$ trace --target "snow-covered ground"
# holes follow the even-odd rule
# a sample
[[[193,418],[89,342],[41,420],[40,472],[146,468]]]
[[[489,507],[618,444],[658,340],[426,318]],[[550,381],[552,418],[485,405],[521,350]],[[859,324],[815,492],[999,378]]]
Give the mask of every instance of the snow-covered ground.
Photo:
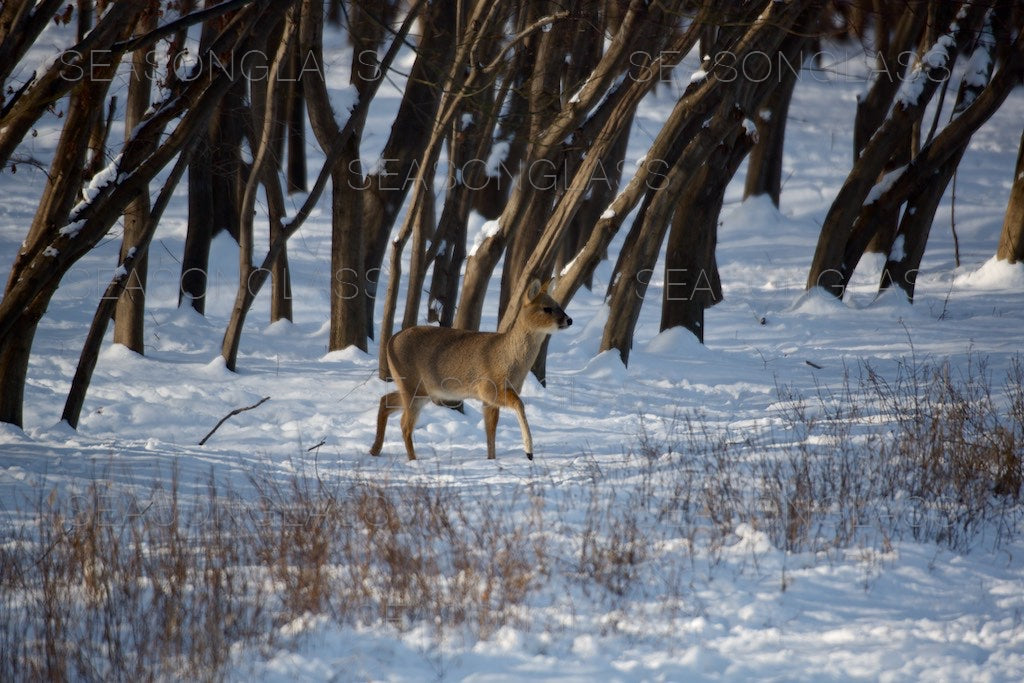
[[[523,459],[516,421],[504,413],[497,432],[498,460],[486,461],[480,410],[470,404],[464,416],[432,405],[425,409],[415,436],[421,460],[408,463],[393,419],[381,459],[368,456],[382,384],[377,378],[376,350],[327,353],[330,216],[321,210],[290,243],[296,322],[268,325],[265,298],[257,302],[242,340],[237,373],[227,372],[217,354],[236,286],[237,255],[231,240],[218,237],[212,256],[206,318],[178,308],[176,285],[186,222],[183,189],[169,209],[150,252],[146,357],[107,344],[100,358],[77,433],[57,422],[88,322],[115,264],[119,239],[114,235],[70,272],[41,324],[29,373],[24,431],[0,425],[0,528],[8,528],[50,490],[72,494],[98,478],[140,492],[176,471],[183,491],[204,490],[211,475],[243,492],[252,478],[281,479],[314,470],[323,478],[453,487],[466,497],[490,497],[497,509],[514,509],[525,487],[535,487],[545,502],[540,524],[556,557],[578,555],[586,502],[597,491],[623,500],[607,508],[626,514],[646,443],[655,443],[656,469],[662,478],[683,467],[706,471],[710,450],[678,438],[688,416],[699,416],[708,439],[732,442],[741,457],[756,458],[764,431],[777,422],[791,393],[809,400],[839,392],[868,365],[890,381],[907,368],[948,362],[956,375],[982,361],[998,389],[1024,338],[1024,269],[992,262],[1007,199],[1024,109],[1024,93],[1018,90],[974,140],[959,169],[955,210],[962,266],[954,267],[949,195],[937,215],[913,307],[893,292],[875,299],[879,262],[864,263],[844,303],[803,288],[820,223],[850,164],[852,112],[862,78],[821,74],[798,82],[788,130],[781,211],[762,199],[740,203],[743,169],[727,195],[718,253],[726,299],[707,314],[706,347],[677,330],[658,334],[662,271],[654,272],[628,369],[612,354],[597,355],[610,264],[599,267],[593,292],[583,291],[565,307],[576,323],[551,341],[546,390],[530,378],[524,391],[537,459]],[[554,564],[514,618],[485,637],[469,628],[370,620],[352,624],[317,615],[283,625],[274,649],[242,648],[233,653],[232,677],[259,680],[824,680],[1022,680],[1024,669],[1024,542],[1017,534],[984,529],[963,551],[907,534],[884,543],[864,537],[844,548],[786,550],[771,532],[740,521],[716,545],[674,537],[672,524],[641,514],[641,532],[657,539],[658,556],[639,562],[635,580],[618,593],[588,589],[586,581]],[[6,273],[41,193],[43,174],[25,167],[0,175],[0,270]],[[669,84],[643,105],[628,159],[639,159],[672,105],[676,84]],[[393,86],[372,113],[365,153],[369,167],[386,137],[399,91]],[[226,413],[266,396],[270,401],[225,423],[204,447],[196,444]],[[42,158],[58,132],[42,129],[31,153]],[[887,433],[885,420],[867,415],[854,429]],[[494,308],[488,307],[484,328],[495,326]]]

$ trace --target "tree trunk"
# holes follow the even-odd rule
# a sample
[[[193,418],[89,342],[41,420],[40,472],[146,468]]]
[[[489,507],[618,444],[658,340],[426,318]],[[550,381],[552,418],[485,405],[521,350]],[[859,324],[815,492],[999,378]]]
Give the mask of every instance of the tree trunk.
[[[209,129],[200,132],[196,151],[193,155],[188,174],[188,222],[183,251],[181,273],[179,280],[179,306],[187,304],[200,314],[205,314],[210,246],[213,236],[212,213],[213,196],[211,148]]]
[[[776,86],[768,96],[754,119],[757,132],[757,140],[750,152],[744,190],[744,199],[753,196],[768,195],[775,206],[779,207],[782,183],[782,170],[785,134],[790,104],[800,68],[803,62],[803,52],[801,48],[792,63],[792,68],[782,68],[775,82]]]
[[[633,124],[633,112],[630,113],[617,134],[616,140],[602,159],[599,174],[592,178],[588,191],[588,195],[572,220],[555,261],[555,273],[561,273],[569,266],[592,236],[594,229],[605,210],[612,202],[620,188],[630,132]],[[583,285],[589,289],[592,285],[593,267],[584,275]],[[546,355],[543,348],[538,358]]]
[[[1024,132],[1022,135],[1008,205],[1005,215],[996,255],[998,259],[1014,263],[1024,260]]]
[[[210,116],[230,80],[228,73],[211,69],[205,52],[196,78],[180,84],[163,106],[149,114],[126,143],[117,159],[106,167],[107,182],[93,186],[87,199],[81,200],[85,147],[93,120],[102,114],[105,94],[126,50],[138,50],[158,39],[151,34],[128,41],[131,31],[148,2],[128,0],[119,4],[119,12],[105,12],[86,39],[109,49],[88,52],[79,57],[96,61],[88,63],[90,78],[76,80],[74,100],[68,111],[47,180],[48,184],[32,225],[13,266],[4,297],[0,301],[0,357],[12,365],[4,367],[4,398],[1,419],[20,422],[29,339],[66,271],[104,238],[114,223],[160,171],[177,156]],[[282,7],[250,5],[242,10],[237,21],[227,24],[213,46],[230,54],[241,46],[240,35],[260,32],[256,21],[270,17]],[[31,109],[35,94],[30,89],[11,111],[3,113],[20,120]],[[9,129],[0,124],[0,148]]]
[[[24,393],[32,344],[39,318],[35,316],[23,315],[0,340],[0,422],[9,423],[20,427],[23,426],[23,411]]]
[[[287,241],[304,223],[316,207],[339,159],[343,158],[360,123],[364,121],[375,93],[381,82],[379,78],[371,84],[370,91],[355,104],[345,125],[326,140],[326,158],[317,178],[298,211],[281,229],[277,238],[273,240],[260,266],[251,270],[251,275],[242,287],[238,288],[231,315],[221,345],[221,354],[228,368],[235,368],[244,322],[255,298],[269,277],[272,265],[286,245]],[[306,12],[316,9],[316,4],[303,4],[299,26],[300,45],[304,55],[311,54],[321,63],[322,51],[318,49],[316,23],[309,23]],[[417,2],[413,9],[408,13],[379,65],[380,73],[386,72],[392,65],[416,18],[421,2]],[[323,102],[323,80],[314,78],[309,83],[312,93],[320,93],[311,99],[310,113],[311,119],[326,114],[330,117],[320,122],[328,128],[335,123],[329,109],[314,106],[315,102]]]
[[[890,37],[889,27],[884,20],[885,6],[876,8],[875,34],[877,43],[875,53],[875,67],[870,88],[864,96],[858,98],[854,120],[853,159],[857,160],[873,134],[880,127],[896,95],[910,65],[905,55],[918,43],[925,28],[928,13],[925,9],[926,0],[908,0]]]
[[[590,120],[623,119],[634,101],[654,87],[656,80],[648,69],[675,61],[689,50],[660,50],[672,36],[672,47],[696,43],[696,29],[693,25],[680,36],[658,30],[668,25],[662,12],[673,13],[682,9],[674,4],[648,7],[642,3],[631,2],[622,22],[601,59],[581,88],[569,98],[545,128],[532,137],[524,168],[538,172],[557,168],[563,157],[562,146],[571,135]],[[543,206],[531,207],[535,196],[530,185],[530,175],[520,177],[498,221],[499,230],[484,240],[467,260],[465,277],[454,326],[466,329],[478,329],[488,281],[513,230],[521,229],[524,215],[546,216]],[[515,282],[508,281],[505,298],[509,305],[502,314],[500,328],[510,327],[518,312],[520,297],[531,277],[542,277],[549,273],[569,222],[576,213],[583,198],[582,188],[589,184],[596,164],[608,150],[591,149],[552,213],[547,218],[541,237]],[[658,56],[648,55],[647,63],[637,64],[632,59],[638,39]],[[614,138],[605,126],[605,138],[597,137],[600,145],[608,145]],[[639,75],[645,78],[627,78]]]
[[[937,180],[941,180],[944,166],[963,152],[971,137],[1002,104],[1019,81],[1019,75],[1024,67],[1024,43],[1019,35],[1007,51],[1006,59],[994,76],[971,103],[955,114],[952,120],[929,142],[922,147],[920,152],[900,174],[897,180],[873,191],[876,196],[863,205],[845,248],[844,259],[851,263],[857,260],[874,234],[874,215],[891,209],[920,196],[925,209],[936,199],[927,199]],[[907,274],[915,269],[912,262],[900,267],[903,272],[895,272],[886,276],[891,282],[912,284],[912,276]],[[904,243],[904,252],[914,258],[915,245],[911,243],[909,251]],[[945,173],[952,173],[955,167],[946,169]],[[923,241],[916,245],[923,250]]]
[[[910,67],[910,60],[906,58],[929,31],[929,5],[935,4],[930,0],[911,0],[905,7],[890,35],[890,26],[886,19],[893,11],[882,2],[874,7],[876,36],[875,65],[871,86],[865,95],[858,98],[854,121],[854,164],[870,138],[881,125]],[[877,235],[868,246],[868,251],[886,253],[895,236],[899,221],[899,211],[895,210],[879,215]],[[894,140],[892,155],[880,172],[879,179],[887,173],[909,162],[913,146],[912,142],[919,124],[918,119],[903,139]]]
[[[633,334],[642,304],[658,254],[674,210],[677,196],[686,175],[680,167],[674,167],[662,187],[648,196],[638,213],[620,255],[606,299],[609,309],[609,315],[603,333],[600,350],[617,349],[623,364],[627,364],[633,341]]]
[[[13,264],[1,303],[9,306],[0,339],[0,421],[22,426],[24,394],[32,344],[38,324],[59,283],[59,277],[41,273],[34,263],[41,255],[53,261],[46,267],[59,272],[60,264],[58,258],[66,255],[48,245],[55,226],[64,225],[77,201],[83,183],[91,132],[102,118],[106,93],[117,62],[110,58],[111,63],[99,69],[95,79],[83,80],[72,94],[64,124],[47,177],[45,190],[25,240]],[[37,271],[31,274],[46,279],[29,284],[29,271]],[[19,288],[24,290],[20,302],[12,296]]]
[[[22,59],[40,34],[49,24],[52,17],[65,0],[43,0],[32,4],[25,2],[6,2],[0,8],[0,83],[7,83],[11,72],[22,63]],[[4,104],[8,93],[0,90],[0,105]],[[0,161],[0,167],[5,165]]]
[[[179,280],[179,307],[187,303],[198,313],[205,314],[210,248],[215,231],[214,208],[216,202],[214,186],[214,157],[213,150],[216,143],[214,129],[211,121],[199,135],[199,140],[189,168],[188,177],[188,220],[182,258],[181,273]],[[200,51],[208,48],[213,36],[212,29],[204,25],[200,42]]]
[[[136,353],[144,354],[144,327],[147,278],[147,259],[144,253],[136,258],[130,281],[125,286],[118,299],[115,314],[114,343],[123,345]],[[148,62],[149,49],[136,51],[133,56],[127,97],[125,117],[125,136],[129,138],[150,107],[153,66]],[[148,190],[141,193],[128,207],[124,215],[124,232],[119,260],[123,262],[129,257],[129,252],[142,238],[146,230],[151,207]],[[143,34],[155,28],[157,20],[157,8],[151,5],[138,22],[138,31]]]
[[[305,124],[305,98],[300,74],[303,67],[299,46],[297,42],[289,59],[287,87],[283,88],[284,105],[281,110],[285,113],[285,121],[287,144],[287,192],[290,194],[307,191],[307,170]]]
[[[664,281],[660,330],[682,325],[695,335],[700,342],[704,342],[704,311],[722,300],[723,295],[715,252],[717,244],[718,226],[726,188],[749,150],[757,147],[752,138],[737,131],[737,136],[728,143],[720,146],[685,188],[680,203],[676,206],[666,248]]]
[[[295,22],[281,22],[281,30],[274,30],[267,44],[254,51],[255,57],[251,73],[257,76],[248,78],[251,104],[246,129],[250,149],[258,149],[260,131],[267,129],[270,135],[269,154],[260,178],[266,194],[270,242],[274,241],[281,233],[287,211],[280,179],[286,143],[290,135],[291,117],[294,113],[292,98],[296,87],[298,40],[291,40],[285,62],[278,67],[281,74],[275,87],[273,109],[279,114],[270,125],[266,125],[268,94],[269,55],[277,52],[283,40],[288,40],[285,30]],[[285,245],[271,267],[270,321],[292,320],[293,312],[287,245]],[[301,180],[305,184],[304,156],[302,157]],[[284,180],[290,185],[292,170],[290,166]],[[300,121],[300,127],[304,128],[304,123]],[[300,105],[299,114],[304,111]]]
[[[559,186],[568,181],[566,177],[570,153],[581,154],[582,150],[559,149],[552,153],[543,147],[530,144],[527,148],[526,157],[527,163],[519,182],[522,209],[517,215],[504,218],[509,222],[507,247],[502,274],[499,302],[499,317],[507,307],[512,289],[521,276],[526,263],[544,228],[545,220],[558,193]],[[527,43],[527,51],[535,50],[534,68],[529,81],[530,140],[538,140],[560,112],[561,78],[566,55],[572,39],[570,28],[576,28],[575,21],[561,22]],[[543,3],[537,3],[538,18],[551,9]],[[596,27],[582,23],[578,28],[595,32]]]
[[[363,181],[359,163],[358,146],[358,135],[354,135],[347,152],[332,171],[332,245],[331,256],[332,270],[329,351],[340,350],[353,345],[363,351],[367,350],[367,337],[365,333],[364,274],[363,267],[364,241],[362,221],[362,198],[360,188]]]
[[[348,123],[350,132],[343,145],[340,155],[331,168],[332,206],[332,227],[329,350],[339,350],[354,345],[362,350],[366,350],[365,308],[363,304],[364,263],[362,190],[363,177],[359,159],[359,146],[366,115],[352,111]],[[333,114],[323,71],[319,69],[302,71],[313,132],[323,148],[329,149],[342,132]],[[300,22],[300,51],[304,58],[315,59],[317,64],[322,64],[324,15],[322,3],[304,0]],[[375,64],[363,64],[357,59],[353,63],[351,78],[362,100],[368,97],[374,80],[379,79]],[[356,54],[363,54],[364,43],[352,43]]]

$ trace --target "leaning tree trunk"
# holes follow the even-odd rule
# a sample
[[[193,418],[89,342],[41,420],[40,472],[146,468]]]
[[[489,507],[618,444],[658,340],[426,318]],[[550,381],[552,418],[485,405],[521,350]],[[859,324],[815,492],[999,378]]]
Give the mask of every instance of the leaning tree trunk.
[[[682,189],[686,174],[680,166],[675,166],[662,186],[647,197],[634,222],[615,268],[615,275],[609,287],[607,298],[609,314],[603,333],[600,350],[617,349],[623,364],[627,364],[632,346],[635,327],[657,258],[675,207],[677,195]]]
[[[913,300],[917,276],[937,209],[946,190],[970,142],[970,135],[967,135],[949,157],[939,165],[925,187],[908,198],[896,236],[880,236],[888,239],[885,248],[887,259],[878,289],[883,290],[893,284],[904,290],[909,300]],[[990,13],[970,59],[967,71],[961,82],[953,109],[952,118],[958,117],[976,100],[991,79],[995,58],[994,54],[996,43],[993,27],[994,15]],[[899,215],[899,205],[889,208],[886,213]],[[930,133],[927,145],[934,138]],[[942,111],[940,106],[935,119]]]
[[[868,237],[857,249],[852,249],[851,240],[862,210],[894,148],[909,136],[916,122],[920,120],[931,98],[949,71],[957,54],[973,37],[991,2],[980,2],[964,6],[946,33],[930,48],[927,62],[920,62],[905,83],[886,119],[871,138],[857,159],[830,208],[823,223],[807,280],[807,288],[821,287],[840,299],[844,294],[849,280],[870,240],[874,236],[876,225],[861,225],[860,230],[870,230]]]
[[[853,159],[857,159],[866,146],[870,138],[883,122],[902,83],[906,77],[906,70],[910,66],[904,57],[918,42],[924,30],[928,13],[925,9],[926,0],[908,0],[890,37],[888,33],[890,27],[883,25],[882,14],[888,11],[882,7],[877,8],[879,20],[876,24],[876,52],[875,69],[870,87],[865,95],[858,97],[854,120]]]
[[[508,228],[508,240],[502,273],[499,301],[499,318],[507,306],[512,288],[521,276],[527,261],[544,228],[545,219],[556,197],[559,184],[566,181],[564,177],[571,153],[582,154],[581,150],[559,150],[553,155],[549,154],[535,155],[533,144],[527,147],[527,163],[523,177],[519,179],[523,210],[512,220],[515,225]],[[536,59],[529,83],[530,141],[539,138],[559,113],[561,101],[561,77],[567,52],[577,23],[573,20],[559,23],[535,38]],[[581,23],[580,30],[596,30],[589,22]],[[528,42],[528,50],[534,47]]]
[[[1014,263],[1024,260],[1024,132],[1021,139],[1008,206],[1005,215],[996,255],[998,259]]]
[[[136,255],[129,253],[145,234],[151,208],[148,191],[144,191],[129,205],[124,215],[124,229],[120,257],[122,263],[131,256],[136,256],[131,274],[131,280],[125,284],[118,299],[115,314],[114,343],[121,344],[139,354],[144,354],[144,324],[148,260],[145,253]],[[150,107],[153,67],[149,60],[150,49],[143,49],[135,52],[132,58],[124,124],[125,134],[129,138]],[[150,8],[142,14],[138,27],[140,33],[148,32],[156,27],[157,9],[152,2]]]
[[[62,255],[58,250],[42,246],[49,241],[47,236],[55,226],[64,225],[78,198],[82,184],[90,133],[102,116],[104,100],[109,87],[109,79],[116,67],[116,60],[110,59],[113,64],[97,72],[97,78],[82,81],[72,95],[68,111],[47,178],[45,191],[26,239],[14,261],[2,302],[7,303],[14,291],[24,284],[23,274],[30,270],[38,270],[31,263],[39,253],[51,254],[54,261]],[[60,281],[49,279],[27,296],[28,302],[10,313],[10,321],[0,333],[0,421],[22,426],[24,394],[32,344],[38,324]]]
[[[927,32],[929,8],[934,2],[927,0],[913,0],[906,4],[891,34],[885,18],[894,12],[883,4],[874,7],[876,39],[875,67],[870,87],[865,95],[858,97],[854,120],[853,157],[855,163],[871,137],[880,126],[889,110],[910,65],[906,57]],[[895,235],[899,220],[899,211],[891,211],[878,217],[878,236],[868,245],[868,252],[886,252]],[[895,142],[892,155],[881,172],[881,176],[909,162],[917,127],[916,123],[905,137]]]
[[[286,143],[289,138],[293,103],[290,99],[296,91],[298,40],[291,40],[285,62],[280,67],[282,75],[274,94],[274,111],[278,112],[278,117],[270,126],[270,153],[260,178],[266,193],[270,243],[280,235],[286,214],[284,191],[281,186],[282,168]],[[269,72],[268,56],[275,53],[283,40],[288,37],[282,32],[289,22],[281,22],[282,30],[275,30],[266,44],[255,50],[255,60],[252,68],[257,77],[248,79],[251,105],[246,123],[246,132],[250,149],[259,148],[258,133],[263,130],[267,109],[269,83],[265,77],[259,77]],[[293,315],[291,285],[286,244],[271,267],[270,321],[291,320]],[[291,166],[285,175],[285,183],[291,184]],[[304,156],[300,181],[305,184]]]
[[[151,111],[122,148],[121,154],[105,168],[108,182],[95,184],[87,200],[81,200],[82,171],[85,167],[84,150],[93,119],[101,113],[106,92],[125,52],[151,45],[159,38],[153,33],[127,40],[147,2],[127,0],[119,5],[120,12],[106,12],[87,36],[116,49],[81,53],[77,50],[65,51],[60,57],[84,62],[91,77],[75,83],[75,100],[69,108],[48,179],[48,184],[29,234],[17,256],[0,307],[0,369],[4,398],[0,420],[20,422],[28,344],[40,317],[67,271],[103,239],[130,203],[175,158],[209,118],[230,81],[229,71],[211,69],[208,51],[203,54],[192,79],[178,83],[163,107]],[[257,22],[270,20],[283,6],[250,5],[241,10],[236,21],[228,22],[213,45],[219,53],[237,53],[244,36],[262,31]],[[29,110],[10,110],[0,115],[14,127]],[[23,107],[29,107],[38,94],[31,89],[22,97]],[[52,85],[51,70],[36,83]],[[5,126],[0,124],[0,151],[3,147]]]
[[[615,270],[615,278],[609,288],[609,318],[603,334],[600,350],[617,349],[624,364],[628,363],[635,328],[647,289],[665,237],[674,214],[680,212],[685,215],[674,223],[688,222],[693,218],[699,219],[694,228],[705,233],[696,237],[696,243],[687,246],[686,250],[698,250],[704,243],[704,251],[711,256],[706,258],[694,255],[697,264],[713,282],[718,282],[717,270],[714,266],[714,244],[716,240],[718,215],[725,189],[750,146],[743,126],[737,122],[710,154],[699,154],[705,161],[695,175],[689,173],[690,164],[697,155],[696,149],[687,150],[676,162],[663,185],[649,195],[637,216]],[[697,296],[696,301],[700,303],[699,315],[694,314],[682,323],[690,322],[699,339],[703,339],[703,298],[721,298],[720,282],[711,297]],[[677,241],[683,241],[684,230],[676,233]],[[679,284],[675,283],[671,295],[678,294]],[[693,289],[698,285],[700,273],[696,273]],[[670,288],[666,279],[666,294]]]
[[[719,220],[727,187],[743,159],[755,144],[750,134],[738,134],[730,143],[721,145],[688,183],[676,208],[667,242],[660,331],[681,325],[694,334],[700,342],[704,342],[704,311],[722,300],[723,294],[715,252],[717,244]]]
[[[144,228],[127,250],[121,250],[126,254],[121,260],[113,278],[101,297],[84,342],[63,410],[62,417],[72,428],[77,429],[87,393],[107,328],[122,293],[132,278],[133,271],[148,252],[148,248],[164,210],[185,171],[195,144],[190,142],[182,151],[177,162],[165,182],[151,212],[147,217]]]
[[[842,254],[846,263],[855,263],[863,253],[866,246],[875,233],[875,215],[927,194],[946,163],[960,154],[972,136],[999,108],[1019,81],[1019,75],[1024,67],[1024,42],[1019,34],[1006,51],[1005,61],[973,102],[957,115],[930,141],[922,147],[919,153],[896,178],[873,190],[871,200],[862,206]]]

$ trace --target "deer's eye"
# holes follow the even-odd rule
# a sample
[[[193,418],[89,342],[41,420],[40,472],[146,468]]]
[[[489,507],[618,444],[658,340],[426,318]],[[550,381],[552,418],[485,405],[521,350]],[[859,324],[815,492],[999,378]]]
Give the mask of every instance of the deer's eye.
[[[547,314],[552,314],[553,310],[552,307],[543,307],[543,312]]]

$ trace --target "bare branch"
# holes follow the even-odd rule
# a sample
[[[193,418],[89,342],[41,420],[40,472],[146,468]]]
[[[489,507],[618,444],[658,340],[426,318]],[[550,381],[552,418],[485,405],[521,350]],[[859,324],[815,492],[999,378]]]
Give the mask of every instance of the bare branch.
[[[270,397],[266,396],[254,404],[249,406],[235,409],[230,412],[221,419],[203,438],[197,445],[203,446],[213,434],[230,418],[244,412],[255,409],[270,399]]]

